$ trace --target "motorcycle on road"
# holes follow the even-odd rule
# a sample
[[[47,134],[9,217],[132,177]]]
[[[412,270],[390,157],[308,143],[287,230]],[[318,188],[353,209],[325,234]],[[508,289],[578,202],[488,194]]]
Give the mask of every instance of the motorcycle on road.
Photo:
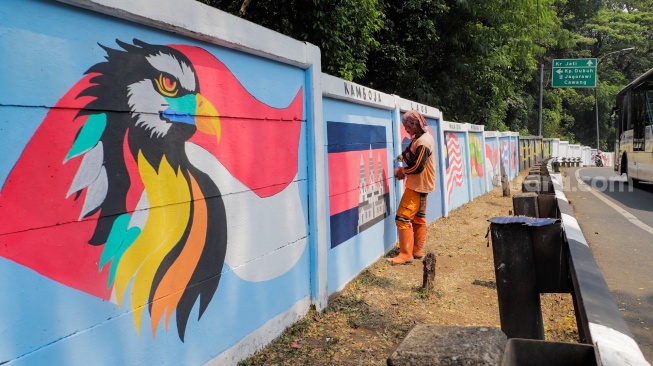
[[[601,153],[597,153],[594,158],[595,161],[595,165],[598,167],[603,167],[603,161]]]

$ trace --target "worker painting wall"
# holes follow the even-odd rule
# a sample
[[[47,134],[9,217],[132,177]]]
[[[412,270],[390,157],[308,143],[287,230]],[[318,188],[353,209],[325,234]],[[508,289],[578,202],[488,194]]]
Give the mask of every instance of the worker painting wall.
[[[442,167],[443,160],[442,151],[440,148],[442,137],[441,132],[442,114],[438,109],[420,104],[412,101],[397,97],[397,102],[400,112],[400,121],[408,110],[417,110],[424,116],[429,128],[429,133],[433,136],[436,148],[434,152],[435,160],[435,170],[436,174],[435,181],[435,189],[427,197],[427,206],[426,219],[428,224],[445,215],[445,207],[443,198],[444,194],[444,178]],[[398,154],[409,146],[411,138],[406,131],[403,124],[398,124],[399,134],[401,142]],[[403,184],[401,184],[398,189],[403,195]],[[402,198],[400,193],[397,200]]]
[[[311,295],[309,259],[305,94],[306,70],[55,2],[21,1],[21,11],[13,11],[11,2],[0,3],[0,14],[12,14],[2,26],[12,30],[0,40],[2,50],[14,50],[6,55],[0,81],[13,90],[0,97],[2,119],[0,181],[0,269],[3,316],[0,322],[0,363],[12,361],[18,364],[203,364],[299,303],[307,305]],[[48,13],[36,22],[35,14]]]

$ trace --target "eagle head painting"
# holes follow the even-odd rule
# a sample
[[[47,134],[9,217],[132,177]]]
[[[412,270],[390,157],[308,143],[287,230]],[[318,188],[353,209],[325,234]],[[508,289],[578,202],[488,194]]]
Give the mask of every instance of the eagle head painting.
[[[192,307],[199,301],[199,318],[205,312],[218,287],[227,249],[229,219],[218,182],[192,163],[187,151],[189,144],[205,149],[238,180],[261,197],[273,196],[290,183],[297,172],[297,154],[302,115],[302,88],[286,108],[271,107],[254,98],[216,57],[201,48],[187,45],[153,45],[137,40],[130,44],[117,40],[118,49],[101,46],[106,52],[105,60],[90,67],[82,79],[71,88],[48,113],[26,146],[0,191],[0,255],[67,286],[132,309],[136,328],[140,334],[143,311],[149,311],[153,336],[164,315],[166,328],[175,313],[178,333],[182,342]]]

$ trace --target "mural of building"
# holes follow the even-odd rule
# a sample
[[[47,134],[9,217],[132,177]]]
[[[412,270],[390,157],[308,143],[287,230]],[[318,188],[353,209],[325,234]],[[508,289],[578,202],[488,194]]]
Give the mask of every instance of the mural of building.
[[[377,156],[377,167],[376,169],[377,175],[375,180],[374,173],[374,165],[372,149],[370,145],[369,160],[369,177],[366,181],[364,161],[362,154],[360,160],[360,187],[358,211],[358,232],[363,231],[388,216],[386,200],[386,193],[383,185],[384,179],[384,173],[380,156]]]

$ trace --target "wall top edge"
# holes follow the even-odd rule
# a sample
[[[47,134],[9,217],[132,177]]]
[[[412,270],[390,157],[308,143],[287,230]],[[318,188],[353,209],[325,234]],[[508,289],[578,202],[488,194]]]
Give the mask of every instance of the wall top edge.
[[[266,58],[304,68],[308,68],[314,61],[310,59],[308,48],[316,46],[289,37],[194,0],[55,0],[60,2],[163,30],[172,32],[209,43],[234,49]]]
[[[424,117],[435,119],[442,120],[442,113],[439,109],[412,101],[395,95],[396,103],[399,108],[401,112],[406,112],[410,110],[416,110],[420,112]]]
[[[468,131],[473,132],[483,132],[485,127],[484,125],[478,125],[474,124],[466,123]]]
[[[468,125],[470,124],[464,123],[458,123],[454,122],[444,121],[442,124],[442,130],[445,131],[468,131]]]
[[[499,134],[499,132],[497,131],[484,131],[484,136],[487,137],[497,137]]]
[[[322,95],[331,98],[349,101],[359,104],[363,104],[386,109],[395,109],[395,96],[383,93],[379,91],[330,75],[322,73]]]
[[[500,136],[503,137],[519,137],[519,133],[517,132],[500,132]]]

